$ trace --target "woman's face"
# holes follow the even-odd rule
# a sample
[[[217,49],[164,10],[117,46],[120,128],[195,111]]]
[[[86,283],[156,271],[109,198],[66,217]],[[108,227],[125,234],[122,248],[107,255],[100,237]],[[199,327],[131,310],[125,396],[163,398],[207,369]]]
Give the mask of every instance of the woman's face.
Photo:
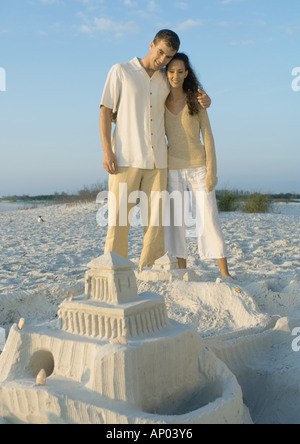
[[[169,64],[167,68],[167,76],[170,84],[172,88],[176,89],[178,88],[182,88],[183,86],[184,81],[188,75],[188,70],[185,69],[185,65],[183,61],[181,60],[174,60],[169,63]]]

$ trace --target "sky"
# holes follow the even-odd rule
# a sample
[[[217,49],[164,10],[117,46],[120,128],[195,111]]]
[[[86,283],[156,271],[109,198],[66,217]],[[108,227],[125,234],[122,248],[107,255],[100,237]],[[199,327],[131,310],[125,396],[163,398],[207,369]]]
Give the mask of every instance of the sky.
[[[205,89],[212,99],[209,114],[216,144],[219,182],[218,188],[275,193],[300,193],[300,50],[300,0],[32,0],[0,0],[0,196],[49,194],[65,192],[71,193],[106,180],[107,176],[102,165],[102,151],[99,130],[99,106],[106,77],[112,65],[146,55],[156,32],[167,27],[177,32],[181,40],[181,50],[187,53]]]

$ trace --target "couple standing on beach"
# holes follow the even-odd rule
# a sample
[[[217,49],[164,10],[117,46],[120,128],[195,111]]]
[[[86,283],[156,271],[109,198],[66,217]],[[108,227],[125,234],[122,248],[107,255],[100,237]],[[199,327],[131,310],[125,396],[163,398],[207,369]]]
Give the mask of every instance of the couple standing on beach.
[[[114,252],[124,257],[128,257],[128,236],[130,225],[128,218],[131,209],[136,205],[136,201],[127,206],[127,224],[119,224],[120,202],[127,201],[131,193],[136,193],[136,198],[142,191],[148,198],[148,223],[144,222],[145,230],[139,270],[151,265],[167,252],[178,259],[179,268],[187,268],[186,224],[181,217],[181,224],[176,223],[177,216],[173,199],[170,206],[169,223],[165,226],[161,211],[158,223],[152,224],[155,205],[151,205],[151,197],[153,193],[174,192],[182,196],[188,189],[193,197],[192,201],[193,211],[201,214],[201,229],[198,234],[198,243],[200,258],[217,258],[222,276],[229,276],[225,246],[220,226],[214,188],[217,183],[217,168],[214,141],[206,108],[210,106],[211,100],[203,90],[185,54],[179,53],[180,41],[176,33],[169,30],[163,30],[158,32],[150,46],[148,54],[142,59],[135,57],[131,62],[114,65],[110,71],[105,85],[101,102],[100,123],[100,131],[104,155],[103,166],[109,174],[109,194],[113,193],[114,199],[109,199],[109,212],[114,212],[117,223],[109,224],[105,249],[105,253]],[[117,115],[114,133],[111,137],[113,115]],[[158,202],[156,211],[162,210],[160,201]],[[202,199],[197,199],[200,193]]]

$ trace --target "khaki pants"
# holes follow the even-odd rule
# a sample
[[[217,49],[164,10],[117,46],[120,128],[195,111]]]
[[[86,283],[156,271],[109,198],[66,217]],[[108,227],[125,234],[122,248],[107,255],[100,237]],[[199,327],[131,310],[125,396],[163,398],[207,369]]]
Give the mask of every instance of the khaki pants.
[[[143,247],[140,259],[139,269],[153,265],[155,260],[164,255],[165,251],[164,244],[164,233],[162,217],[162,204],[160,200],[152,209],[156,213],[159,209],[158,223],[152,224],[153,220],[151,210],[151,193],[165,191],[167,186],[167,169],[156,169],[150,170],[127,167],[120,167],[116,175],[110,175],[109,180],[109,223],[106,241],[105,253],[114,252],[126,258],[128,257],[128,236],[130,225],[129,214],[136,204],[136,200],[139,191],[142,191],[147,198],[147,209],[148,221],[143,218],[144,230],[144,234]],[[111,216],[114,211],[115,219],[112,224]],[[130,202],[127,201],[131,194]],[[127,211],[124,215],[124,207]],[[114,198],[110,197],[112,192]]]

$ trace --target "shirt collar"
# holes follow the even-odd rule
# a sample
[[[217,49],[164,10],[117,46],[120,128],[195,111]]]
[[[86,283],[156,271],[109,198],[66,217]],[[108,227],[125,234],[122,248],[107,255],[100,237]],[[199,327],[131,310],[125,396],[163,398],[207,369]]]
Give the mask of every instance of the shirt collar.
[[[139,60],[138,57],[135,57],[135,58],[131,60],[131,63],[130,61],[133,70],[136,71],[144,70],[144,69]]]
[[[139,58],[137,57],[136,57],[130,61],[131,66],[133,71],[143,71],[148,75],[146,71],[140,62]],[[157,71],[153,74],[152,78],[158,74],[159,73],[163,73],[165,72],[165,68],[161,69],[163,70]]]

